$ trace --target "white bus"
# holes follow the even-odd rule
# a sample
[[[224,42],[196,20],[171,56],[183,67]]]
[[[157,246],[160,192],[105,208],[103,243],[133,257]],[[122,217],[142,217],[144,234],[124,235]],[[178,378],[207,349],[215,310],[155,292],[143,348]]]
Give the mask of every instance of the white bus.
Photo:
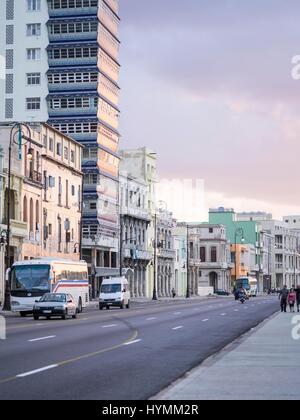
[[[83,261],[76,261],[51,258],[31,259],[14,263],[9,274],[11,290],[11,307],[13,312],[19,312],[22,317],[32,312],[35,301],[45,294],[51,292],[68,293],[72,295],[77,305],[77,311],[82,313],[82,309],[87,306],[89,299],[89,288],[87,262]]]
[[[238,289],[241,287],[243,287],[248,295],[249,296],[256,297],[257,295],[258,290],[257,289],[257,279],[254,277],[249,276],[245,276],[237,279],[236,284],[236,288]]]

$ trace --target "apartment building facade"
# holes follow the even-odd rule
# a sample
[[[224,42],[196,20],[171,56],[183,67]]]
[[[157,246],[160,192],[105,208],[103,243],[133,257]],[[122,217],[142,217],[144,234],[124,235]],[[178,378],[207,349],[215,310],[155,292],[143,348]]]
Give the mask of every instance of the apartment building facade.
[[[142,180],[137,179],[133,177],[125,171],[121,171],[119,180],[120,182],[120,212],[121,234],[121,247],[120,258],[122,258],[122,265],[129,281],[131,293],[133,297],[148,297],[147,276],[147,271],[148,265],[152,259],[152,255],[148,250],[148,230],[151,219],[151,214],[149,213],[147,205],[148,201],[148,185]]]
[[[41,124],[31,131],[27,142],[22,142],[21,151],[17,144],[13,143],[12,152],[11,199],[11,263],[18,260],[25,260],[43,256],[73,259],[79,259],[80,255],[82,212],[82,178],[81,165],[82,145],[71,138],[62,134],[47,124]],[[6,230],[7,216],[7,199],[8,195],[7,180],[8,149],[11,127],[1,125],[0,130],[0,142],[4,145],[5,157],[5,173],[6,177],[4,202],[2,206],[2,230]],[[3,264],[0,271],[6,270]]]

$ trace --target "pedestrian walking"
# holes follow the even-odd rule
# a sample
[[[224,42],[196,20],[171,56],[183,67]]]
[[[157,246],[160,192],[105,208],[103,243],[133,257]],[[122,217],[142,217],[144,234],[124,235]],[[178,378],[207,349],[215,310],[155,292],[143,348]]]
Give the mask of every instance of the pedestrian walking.
[[[281,312],[287,312],[287,304],[289,292],[286,285],[285,284],[283,288],[279,293],[279,298],[280,302]]]
[[[294,310],[296,299],[296,293],[294,288],[292,288],[289,293],[288,296],[288,301],[290,309],[290,312],[295,312],[295,308]]]
[[[297,288],[295,290],[296,294],[296,298],[297,310],[299,313],[300,309],[300,285],[297,285]]]
[[[172,288],[172,295],[174,299],[176,295],[176,293],[175,288]]]

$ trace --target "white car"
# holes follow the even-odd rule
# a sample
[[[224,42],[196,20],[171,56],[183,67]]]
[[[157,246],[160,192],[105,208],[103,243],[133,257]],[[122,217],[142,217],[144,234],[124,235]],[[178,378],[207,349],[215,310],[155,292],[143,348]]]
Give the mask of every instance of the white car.
[[[77,307],[75,302],[73,298],[70,294],[60,293],[48,293],[43,295],[41,299],[34,304],[33,310],[33,314],[34,320],[38,320],[41,317],[46,317],[48,320],[52,317],[60,317],[65,320],[68,317],[76,318],[77,311]]]

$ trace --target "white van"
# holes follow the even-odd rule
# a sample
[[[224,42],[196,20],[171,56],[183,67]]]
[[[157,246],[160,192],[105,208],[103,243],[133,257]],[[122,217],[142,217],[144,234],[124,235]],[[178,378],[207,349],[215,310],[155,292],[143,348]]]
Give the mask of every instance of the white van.
[[[111,277],[111,278],[103,280],[100,290],[99,301],[99,309],[102,310],[105,306],[107,310],[112,306],[117,306],[122,309],[130,307],[130,298],[129,283],[125,277]]]

